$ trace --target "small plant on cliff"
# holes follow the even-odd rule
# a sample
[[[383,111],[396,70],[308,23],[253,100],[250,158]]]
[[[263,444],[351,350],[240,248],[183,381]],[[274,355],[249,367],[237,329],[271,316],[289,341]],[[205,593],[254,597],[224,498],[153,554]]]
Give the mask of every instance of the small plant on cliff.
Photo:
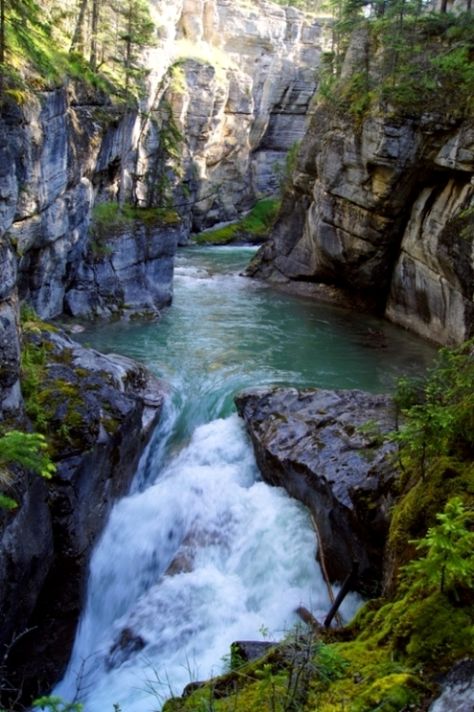
[[[56,468],[48,456],[46,438],[40,433],[28,433],[12,430],[0,437],[0,485],[4,487],[11,483],[12,477],[10,469],[11,465],[19,465],[47,479],[51,478]],[[16,500],[0,492],[0,508],[11,509],[17,507]]]
[[[423,589],[438,589],[443,593],[452,591],[456,597],[456,588],[462,586],[466,588],[472,587],[474,583],[474,532],[467,528],[474,523],[474,512],[466,510],[461,498],[456,497],[449,500],[446,504],[443,512],[437,515],[438,524],[430,528],[424,538],[415,541],[417,550],[426,550],[426,555],[422,558],[413,560],[405,566],[404,570],[408,580],[414,580],[416,586]]]
[[[29,433],[13,430],[0,437],[0,476],[4,476],[5,468],[8,464],[15,463],[35,472],[45,478],[50,479],[56,470],[55,466],[51,461],[47,453],[47,445],[45,437],[41,434],[37,433]]]
[[[279,183],[281,195],[287,189],[291,182],[292,177],[296,167],[298,154],[301,142],[296,140],[290,147],[285,157],[284,161],[277,161],[273,167],[273,171]]]

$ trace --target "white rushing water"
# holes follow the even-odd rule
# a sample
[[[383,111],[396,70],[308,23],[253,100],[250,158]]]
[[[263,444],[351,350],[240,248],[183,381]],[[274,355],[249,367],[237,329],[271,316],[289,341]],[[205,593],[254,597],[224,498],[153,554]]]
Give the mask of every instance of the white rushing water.
[[[186,683],[222,672],[232,641],[282,638],[298,621],[294,611],[301,604],[322,618],[330,606],[315,554],[315,536],[306,511],[281,489],[269,487],[260,480],[250,443],[232,405],[233,395],[244,386],[274,383],[352,387],[386,390],[387,379],[419,353],[419,343],[408,338],[402,349],[399,330],[378,350],[365,346],[368,328],[371,335],[375,326],[346,313],[277,294],[237,275],[252,252],[243,248],[217,251],[197,250],[178,258],[173,306],[159,324],[115,324],[87,332],[83,339],[104,350],[115,350],[143,360],[168,383],[169,394],[164,418],[141,462],[131,493],[116,505],[92,557],[87,598],[66,676],[54,691],[65,699],[84,702],[86,712],[103,712],[118,704],[123,712],[145,712],[158,709],[165,698],[180,694]],[[353,594],[346,599],[342,612],[349,618],[359,603]]]
[[[179,694],[186,683],[221,672],[231,642],[238,639],[264,639],[265,635],[280,638],[296,623],[295,609],[303,604],[322,616],[329,608],[326,589],[315,561],[315,538],[306,512],[281,489],[269,487],[259,480],[251,449],[236,414],[198,427],[188,445],[167,465],[153,485],[122,500],[114,509],[108,526],[92,560],[88,599],[66,678],[55,691],[64,698],[85,700],[87,710],[112,709],[112,703],[118,703],[123,710],[152,710],[170,693]],[[346,614],[354,610],[356,598],[346,602]]]

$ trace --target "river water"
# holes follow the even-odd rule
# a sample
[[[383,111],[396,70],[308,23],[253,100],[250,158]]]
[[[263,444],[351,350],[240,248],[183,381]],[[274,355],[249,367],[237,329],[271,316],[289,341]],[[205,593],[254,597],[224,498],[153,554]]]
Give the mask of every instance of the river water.
[[[66,676],[54,692],[67,700],[80,699],[87,712],[103,712],[118,703],[123,712],[144,712],[159,709],[164,699],[180,692],[188,682],[220,673],[225,667],[232,640],[280,638],[298,622],[294,610],[301,604],[322,618],[329,608],[328,595],[315,559],[315,537],[306,511],[278,488],[267,487],[260,479],[244,428],[234,411],[233,396],[244,387],[270,383],[389,391],[398,375],[423,371],[434,351],[417,338],[379,320],[283,294],[239,275],[255,251],[248,247],[184,248],[176,260],[173,304],[159,323],[118,323],[87,329],[80,340],[102,351],[122,353],[143,362],[168,384],[164,417],[140,463],[131,493],[116,505],[92,558],[86,603]],[[356,594],[346,598],[342,614],[350,618],[359,603]]]

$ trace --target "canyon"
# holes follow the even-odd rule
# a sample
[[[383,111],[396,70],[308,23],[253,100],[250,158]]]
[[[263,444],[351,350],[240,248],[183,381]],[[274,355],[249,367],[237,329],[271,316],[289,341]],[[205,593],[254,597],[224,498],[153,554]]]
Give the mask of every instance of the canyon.
[[[76,79],[33,93],[24,104],[7,99],[0,118],[0,418],[6,427],[31,428],[32,403],[26,397],[21,361],[29,351],[38,359],[37,406],[47,412],[57,471],[52,486],[18,468],[13,481],[19,505],[15,511],[0,511],[2,608],[8,615],[0,640],[9,653],[8,674],[28,699],[51,686],[65,669],[84,599],[90,555],[116,501],[127,493],[140,458],[161,416],[170,387],[133,360],[85,348],[60,329],[75,330],[92,320],[155,323],[172,303],[176,253],[201,231],[235,222],[263,197],[281,194],[281,209],[269,237],[246,271],[250,290],[261,279],[279,289],[381,316],[435,344],[458,344],[474,335],[472,215],[474,206],[474,131],[472,120],[428,110],[405,116],[394,111],[356,117],[316,98],[324,57],[333,47],[333,20],[261,0],[252,4],[220,0],[154,0],[150,5],[157,42],[142,53],[147,89],[136,105],[120,103]],[[302,391],[288,388],[245,391],[237,397],[237,408],[246,423],[265,480],[304,501],[318,521],[329,562],[330,580],[341,580],[355,558],[361,565],[357,588],[364,593],[379,592],[383,573],[383,553],[393,502],[393,446],[378,443],[380,434],[359,431],[372,416],[385,435],[394,428],[393,401],[387,396],[335,390]],[[354,33],[341,71],[344,78],[362,63],[374,77],[378,71],[367,32]],[[369,329],[373,348],[385,348],[383,333]],[[357,462],[357,471],[341,484],[339,476]],[[56,320],[63,326],[49,326],[42,320]],[[296,157],[294,166],[288,167],[288,154]]]

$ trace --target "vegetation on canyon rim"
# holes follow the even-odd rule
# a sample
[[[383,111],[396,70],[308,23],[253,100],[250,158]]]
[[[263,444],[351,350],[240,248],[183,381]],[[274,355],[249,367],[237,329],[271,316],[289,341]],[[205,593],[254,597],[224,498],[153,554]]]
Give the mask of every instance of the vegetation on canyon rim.
[[[92,88],[103,92],[121,102],[131,102],[141,93],[144,74],[139,52],[145,47],[154,44],[156,28],[152,21],[147,0],[120,0],[112,3],[105,0],[82,0],[76,4],[53,0],[44,0],[40,3],[30,0],[0,0],[0,97],[22,103],[32,98],[34,91],[61,85],[66,79],[79,80]]]
[[[461,118],[471,116],[474,109],[474,16],[470,10],[460,14],[441,12],[425,12],[421,3],[400,1],[376,4],[372,15],[366,18],[361,12],[361,3],[350,0],[335,2],[335,49],[325,55],[318,97],[339,111],[350,112],[358,121],[370,113],[392,113],[415,117],[425,113],[436,113],[448,118]],[[344,57],[355,31],[364,48],[355,59],[348,72],[341,76]]]

